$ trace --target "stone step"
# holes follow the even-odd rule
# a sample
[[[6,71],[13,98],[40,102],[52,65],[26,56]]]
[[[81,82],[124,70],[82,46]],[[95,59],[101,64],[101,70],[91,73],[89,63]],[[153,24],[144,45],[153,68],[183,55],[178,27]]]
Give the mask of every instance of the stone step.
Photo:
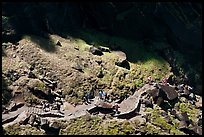
[[[37,114],[43,114],[44,112],[44,110],[37,108],[33,107],[29,107],[28,110],[28,112],[32,114],[32,113]]]

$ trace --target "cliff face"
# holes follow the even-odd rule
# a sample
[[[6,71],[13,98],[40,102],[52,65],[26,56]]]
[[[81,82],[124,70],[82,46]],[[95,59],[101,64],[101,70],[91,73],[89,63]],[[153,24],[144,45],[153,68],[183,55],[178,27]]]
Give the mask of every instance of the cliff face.
[[[44,36],[46,32],[59,35],[68,34],[75,30],[90,28],[107,33],[108,34],[138,40],[146,40],[147,42],[152,41],[167,41],[170,45],[184,56],[185,63],[181,63],[181,66],[190,78],[193,84],[201,83],[201,78],[202,70],[197,68],[201,68],[201,55],[202,57],[201,49],[202,45],[201,38],[201,12],[202,8],[200,3],[162,3],[158,2],[154,3],[149,3],[145,2],[141,3],[129,2],[107,2],[67,3],[40,3],[34,2],[32,3],[3,3],[2,8],[2,26],[3,30],[2,32],[3,40],[14,40],[20,38],[22,34],[28,33],[32,33]],[[165,56],[172,66],[176,66],[174,62],[170,60],[168,56]],[[198,78],[193,76],[199,74]]]

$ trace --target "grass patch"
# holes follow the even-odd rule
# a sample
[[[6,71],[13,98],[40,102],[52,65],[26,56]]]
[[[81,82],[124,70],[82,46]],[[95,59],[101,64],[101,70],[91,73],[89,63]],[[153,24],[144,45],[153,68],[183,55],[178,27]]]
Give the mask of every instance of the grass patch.
[[[179,110],[177,111],[182,112],[186,112],[188,115],[190,120],[191,119],[192,121],[196,121],[197,119],[198,114],[199,116],[199,110],[194,107],[190,102],[182,103],[179,102],[174,105],[179,107]]]
[[[102,128],[101,123],[102,120],[98,117],[91,117],[87,114],[88,115],[79,118],[70,120],[69,122],[65,123],[64,124],[59,134],[62,135],[92,135],[102,134],[101,131]]]
[[[150,118],[151,118],[150,120],[152,124],[161,128],[165,131],[171,134],[181,135],[185,134],[184,133],[177,129],[177,125],[178,127],[177,122],[176,124],[174,120],[173,123],[173,125],[170,124],[165,121],[163,116],[161,116],[160,112],[159,114],[159,109],[155,108],[153,109],[148,109],[148,112],[152,112],[150,114]],[[172,117],[169,118],[173,119]]]
[[[113,46],[118,46],[120,50],[124,52],[126,54],[128,62],[129,62],[131,67],[129,72],[128,73],[128,78],[123,78],[125,79],[120,80],[120,82],[116,82],[123,85],[132,85],[134,82],[138,88],[143,86],[146,82],[146,78],[151,75],[154,80],[158,82],[159,80],[160,82],[163,77],[170,75],[170,65],[161,57],[154,52],[149,52],[152,50],[147,50],[142,41],[133,41],[135,40],[121,38],[108,35],[101,32],[97,32],[93,30],[84,30],[86,31],[81,31],[76,35],[74,35],[81,39],[78,39],[76,42],[79,46],[82,51],[86,50],[86,49],[92,45],[97,47],[102,46],[102,47],[106,47],[113,50]],[[117,77],[116,74],[116,69],[115,62],[117,59],[117,55],[113,52],[109,53],[105,51],[103,56],[100,57],[107,62],[105,66],[104,65],[105,69],[109,72],[103,77],[105,78],[99,79],[103,82],[107,83],[107,85],[111,85],[110,82]],[[156,43],[155,49],[156,48],[164,48],[168,45],[164,43]],[[84,40],[79,40],[82,39]]]
[[[84,40],[76,38],[75,41],[75,43],[78,47],[80,51],[88,51],[91,46],[92,45],[87,44]]]

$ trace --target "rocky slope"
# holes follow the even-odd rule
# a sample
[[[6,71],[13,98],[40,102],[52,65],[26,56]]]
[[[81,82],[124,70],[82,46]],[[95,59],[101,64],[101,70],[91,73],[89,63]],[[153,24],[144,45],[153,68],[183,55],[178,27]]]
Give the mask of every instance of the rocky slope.
[[[2,101],[3,105],[2,112],[5,114],[14,110],[9,110],[8,105],[12,106],[12,102],[23,103],[30,107],[42,107],[44,101],[52,107],[49,108],[55,110],[58,103],[60,104],[60,109],[64,109],[71,110],[83,103],[83,97],[87,92],[94,91],[96,97],[98,95],[98,91],[101,90],[108,92],[112,101],[120,100],[122,101],[132,93],[136,92],[147,82],[146,79],[150,74],[155,82],[160,82],[165,77],[169,77],[173,75],[169,64],[157,54],[149,51],[142,46],[143,42],[136,42],[115,37],[107,36],[101,33],[105,37],[109,37],[115,44],[109,46],[97,44],[89,45],[85,41],[73,37],[65,38],[55,35],[49,35],[48,39],[34,35],[24,36],[21,40],[16,43],[3,43],[2,46],[4,53],[2,56],[2,79],[4,83],[2,95]],[[185,127],[187,131],[178,130],[177,126],[180,121],[174,121],[173,114],[165,114],[172,116],[173,124],[167,124],[169,123],[158,119],[163,119],[163,115],[159,111],[166,110],[158,104],[158,99],[157,95],[153,102],[149,102],[155,107],[142,107],[145,112],[152,112],[151,115],[132,116],[131,120],[122,118],[121,120],[115,119],[109,114],[105,114],[101,112],[98,114],[93,113],[70,120],[51,120],[49,127],[42,126],[42,120],[38,120],[40,116],[33,116],[36,120],[33,124],[24,119],[24,122],[9,124],[3,128],[5,134],[200,134],[200,128],[188,129],[196,125],[200,116],[199,98],[194,99],[194,106],[189,102],[188,96],[183,97],[183,101],[176,101],[172,107],[178,107],[176,115],[185,111],[193,122]],[[92,33],[84,32],[84,34],[97,38],[96,35],[92,36]],[[120,49],[115,49],[115,45],[119,45]],[[83,130],[76,128],[76,126],[83,127]],[[25,113],[18,116],[25,117]],[[101,124],[104,124],[104,128],[100,128]],[[95,132],[90,133],[90,128]],[[162,126],[166,124],[163,130]],[[34,129],[40,127],[40,130]],[[139,124],[141,127],[137,128]],[[170,94],[166,96],[172,96]],[[195,101],[197,108],[195,107]],[[187,133],[191,131],[193,133]],[[71,104],[66,104],[66,102]]]
[[[84,3],[21,3],[3,2],[2,7],[2,119],[3,134],[33,135],[68,134],[155,134],[202,135],[202,93],[201,26],[202,8],[200,3],[192,3],[188,2],[182,3],[171,2],[167,3],[158,2],[152,3],[118,2]],[[109,96],[107,100],[96,103],[100,90],[107,92]],[[151,85],[146,84],[149,75],[155,83]],[[119,113],[115,112],[117,102],[119,106]],[[85,102],[88,92],[90,101]],[[162,83],[163,78],[167,78],[168,85],[164,80]]]
[[[201,78],[202,76],[201,64],[202,50],[201,38],[202,18],[202,7],[200,3],[184,2],[179,3],[175,2],[168,2],[170,3],[160,2],[150,3],[146,2],[142,3],[132,2],[92,2],[82,3],[84,2],[72,3],[69,2],[65,3],[27,3],[23,2],[18,4],[10,2],[6,2],[2,4],[2,36],[4,41],[17,41],[25,34],[36,34],[42,36],[46,36],[46,33],[57,34],[61,36],[72,33],[78,29],[80,30],[90,28],[109,34],[141,41],[145,41],[146,46],[149,48],[152,46],[151,41],[167,41],[179,54],[174,55],[173,51],[169,50],[170,52],[163,55],[168,61],[174,69],[175,74],[182,77],[183,73],[179,71],[181,67],[192,85],[198,89],[200,94],[202,94],[200,88],[202,84]],[[87,37],[83,38],[87,43]],[[174,60],[168,57],[173,56]]]

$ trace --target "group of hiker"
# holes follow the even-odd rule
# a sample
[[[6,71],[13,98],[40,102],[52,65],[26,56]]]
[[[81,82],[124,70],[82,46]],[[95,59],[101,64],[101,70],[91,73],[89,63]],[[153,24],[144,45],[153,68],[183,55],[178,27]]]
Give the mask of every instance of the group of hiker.
[[[110,99],[110,95],[106,92],[101,90],[99,90],[98,95],[100,100],[107,101]],[[91,92],[87,92],[84,96],[83,98],[86,103],[90,104],[91,103],[90,100],[91,99],[95,98],[94,97],[94,91],[89,91]]]
[[[110,104],[111,97],[110,99],[110,94],[107,92],[102,90],[98,90],[99,101],[100,100],[105,102],[109,102]],[[86,103],[87,104],[91,104],[91,99],[93,99],[95,95],[94,91],[92,88],[91,91],[87,92],[84,96],[83,98]],[[162,79],[162,84],[164,85],[168,85],[168,79],[169,78],[165,77]],[[153,84],[154,81],[153,80],[151,76],[149,76],[147,77],[147,81],[149,84]],[[118,112],[119,105],[117,104],[118,105],[113,105],[113,109],[116,110],[117,114]],[[126,98],[131,95],[131,93],[126,95],[128,96],[126,97],[125,95],[125,99]]]
[[[83,98],[86,103],[90,104],[90,102],[91,104],[90,99],[94,98],[93,93],[89,92],[87,92],[84,96]]]
[[[98,93],[99,99],[105,101],[109,102],[110,98],[110,94],[108,92],[101,90],[99,90]],[[86,103],[90,104],[92,102],[90,100],[94,98],[94,91],[92,88],[91,91],[87,92],[83,97],[83,99]],[[151,76],[148,76],[147,78],[147,82],[150,84],[154,83],[153,82],[153,80]],[[162,81],[163,84],[165,85],[169,84],[167,82],[168,78],[166,76]],[[125,98],[126,98],[130,95],[126,95]]]
[[[110,99],[110,95],[106,92],[101,90],[99,92],[99,97],[101,100],[108,101]]]
[[[110,94],[108,92],[101,90],[98,91],[99,100],[109,103],[110,101]],[[94,98],[94,91],[93,90],[91,91],[86,93],[83,98],[86,103],[89,104],[92,102],[89,100]],[[120,107],[116,102],[113,106],[114,111],[118,114],[120,112],[118,110]]]
[[[176,89],[177,89],[179,93],[184,93],[182,92],[188,91],[189,95],[191,91],[192,93],[193,91],[193,87],[192,87],[185,83],[186,84],[182,83],[184,84],[179,84],[176,82],[175,81],[174,85]],[[165,85],[169,85],[167,86],[171,85],[168,83],[168,77],[164,77],[162,80],[162,84]],[[147,76],[147,81],[149,84],[153,84],[153,81],[151,76],[149,76],[148,78]]]
[[[168,85],[168,78],[166,77],[165,76],[162,80],[162,84],[164,85]],[[147,78],[147,82],[150,84],[154,83],[153,82],[153,80],[151,76],[148,76]]]

